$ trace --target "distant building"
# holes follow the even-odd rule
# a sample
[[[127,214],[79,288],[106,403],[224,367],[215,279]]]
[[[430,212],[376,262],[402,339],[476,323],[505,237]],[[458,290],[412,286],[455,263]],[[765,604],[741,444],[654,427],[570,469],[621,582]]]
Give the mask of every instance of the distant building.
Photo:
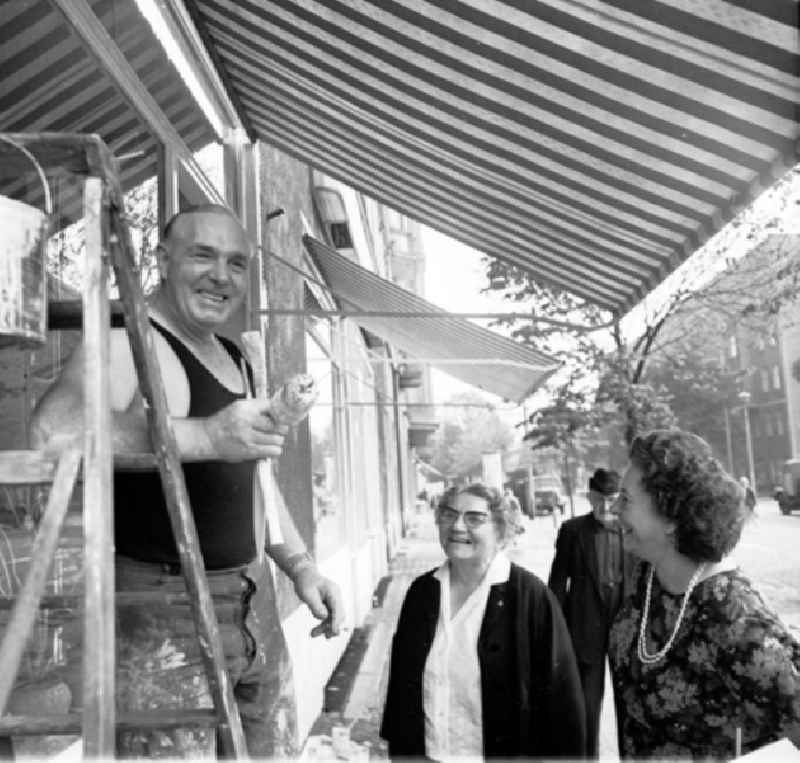
[[[771,494],[775,485],[780,485],[783,463],[793,455],[790,440],[786,388],[778,320],[769,320],[767,329],[755,333],[740,326],[734,327],[728,337],[728,353],[727,362],[744,372],[741,385],[742,391],[750,395],[749,400],[743,401],[741,410],[728,412],[732,416],[749,416],[756,493]],[[737,476],[750,474],[747,460],[746,443],[734,440],[731,444],[732,469]]]

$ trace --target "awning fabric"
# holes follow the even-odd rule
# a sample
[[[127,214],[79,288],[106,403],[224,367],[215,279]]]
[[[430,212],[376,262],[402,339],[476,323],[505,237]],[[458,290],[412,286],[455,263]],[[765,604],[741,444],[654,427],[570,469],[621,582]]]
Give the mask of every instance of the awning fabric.
[[[159,144],[108,76],[88,52],[61,13],[50,2],[1,2],[0,51],[0,132],[74,132],[99,134],[119,160],[123,188],[129,189],[158,172]],[[191,150],[198,150],[215,139],[214,132],[172,66],[163,49],[132,0],[91,0],[92,9],[151,95]],[[54,194],[71,192],[56,185],[52,189]]]
[[[798,160],[798,3],[794,0],[432,0],[187,0],[252,133],[407,215],[494,256],[530,269],[539,279],[621,312],[636,303],[766,185]]]
[[[520,402],[530,395],[558,365],[552,358],[501,335],[449,314],[437,306],[364,268],[313,238],[305,235],[304,243],[344,311],[356,310],[395,313],[394,315],[370,316],[355,315],[349,318],[363,328],[380,337],[405,353],[412,364],[415,358],[426,362],[469,384],[515,402]],[[409,317],[403,313],[433,313],[432,317]]]

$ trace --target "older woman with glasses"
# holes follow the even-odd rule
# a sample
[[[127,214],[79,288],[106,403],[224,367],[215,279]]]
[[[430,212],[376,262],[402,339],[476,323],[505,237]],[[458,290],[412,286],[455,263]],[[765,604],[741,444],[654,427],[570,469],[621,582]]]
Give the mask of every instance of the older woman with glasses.
[[[502,549],[515,536],[518,518],[497,490],[475,483],[445,492],[436,511],[439,539],[447,558],[443,564],[413,581],[404,601],[393,641],[389,680],[381,734],[388,742],[390,757],[406,756],[442,760],[458,757],[580,757],[584,754],[585,734],[581,686],[570,638],[556,600],[540,579],[510,561]]]

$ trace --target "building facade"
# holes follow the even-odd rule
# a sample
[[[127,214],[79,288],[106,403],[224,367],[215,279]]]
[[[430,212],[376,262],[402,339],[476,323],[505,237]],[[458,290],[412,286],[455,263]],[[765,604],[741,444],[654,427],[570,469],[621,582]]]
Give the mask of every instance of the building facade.
[[[135,3],[122,3],[110,13],[15,8],[15,38],[31,44],[42,35],[57,43],[52,56],[65,56],[58,79],[33,52],[18,68],[4,69],[19,97],[0,120],[0,131],[92,132],[99,134],[119,159],[119,177],[129,203],[128,219],[141,259],[143,280],[146,284],[159,229],[172,214],[195,203],[226,204],[243,222],[257,252],[247,307],[223,332],[236,339],[244,328],[260,328],[265,336],[269,382],[273,390],[294,373],[308,370],[321,386],[321,396],[307,421],[290,431],[277,470],[279,489],[322,572],[338,582],[344,597],[348,627],[359,627],[372,605],[372,594],[405,532],[405,519],[413,510],[417,487],[416,458],[436,424],[430,411],[416,405],[429,397],[427,372],[413,367],[389,344],[335,313],[341,308],[302,242],[309,235],[346,254],[363,267],[415,291],[423,287],[424,260],[418,226],[386,207],[318,173],[272,144],[249,142],[223,84],[199,48],[189,18],[162,20],[183,46],[189,67],[208,99],[203,106]],[[309,638],[313,617],[298,601],[287,578],[276,573],[277,612],[291,657],[298,745],[322,709],[323,689],[347,644],[348,634],[329,640]],[[35,352],[12,347],[0,352],[0,447],[7,450],[27,449],[30,412],[80,338],[80,331],[49,333],[45,344]],[[22,488],[2,491],[0,534],[10,541],[0,548],[0,579],[5,597],[15,592],[24,576],[43,503],[38,491]],[[83,288],[81,207],[58,206],[66,196],[64,178],[49,177],[56,203],[50,260],[52,295],[77,300]],[[66,671],[68,631],[80,628],[77,609],[67,625],[44,625],[38,639],[48,646],[38,657],[61,674]],[[69,521],[77,533],[82,529],[82,500],[77,490]],[[76,110],[90,81],[95,107]],[[78,558],[72,576],[80,588],[81,562]],[[64,564],[53,569],[62,591]],[[69,258],[58,247],[74,243]],[[0,193],[11,193],[4,177]],[[80,557],[80,546],[71,545],[70,552]]]

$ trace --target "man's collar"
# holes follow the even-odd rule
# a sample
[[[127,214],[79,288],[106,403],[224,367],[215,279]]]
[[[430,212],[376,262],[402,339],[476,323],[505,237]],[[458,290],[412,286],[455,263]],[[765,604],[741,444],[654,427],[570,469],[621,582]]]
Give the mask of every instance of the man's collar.
[[[590,514],[592,518],[593,522],[593,527],[596,529],[601,529],[610,532],[616,532],[619,528],[618,522],[610,525],[606,524],[597,518],[593,511]]]

